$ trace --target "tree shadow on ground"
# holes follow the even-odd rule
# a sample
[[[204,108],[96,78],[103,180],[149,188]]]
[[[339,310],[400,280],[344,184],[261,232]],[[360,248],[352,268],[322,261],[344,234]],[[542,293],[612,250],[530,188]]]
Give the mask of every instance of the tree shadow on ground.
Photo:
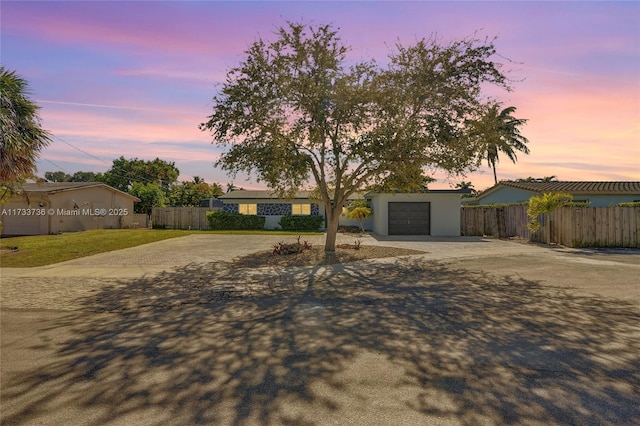
[[[45,334],[56,328],[68,328],[69,336],[45,365],[4,382],[3,400],[19,401],[2,414],[2,424],[43,421],[70,412],[84,417],[87,424],[258,424],[413,423],[436,419],[462,424],[637,424],[640,419],[640,311],[626,302],[571,295],[561,290],[513,277],[497,278],[447,265],[410,258],[393,262],[296,269],[232,269],[220,262],[189,266],[152,277],[117,283],[82,301],[83,310],[66,315],[39,332]]]

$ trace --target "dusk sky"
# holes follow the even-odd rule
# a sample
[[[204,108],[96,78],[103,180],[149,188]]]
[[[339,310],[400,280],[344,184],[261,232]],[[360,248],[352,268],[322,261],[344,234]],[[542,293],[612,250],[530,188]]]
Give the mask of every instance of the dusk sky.
[[[116,157],[172,160],[181,172],[180,181],[200,175],[207,183],[232,181],[224,172],[213,167],[220,151],[198,127],[212,111],[211,99],[229,68],[243,60],[243,51],[258,38],[272,39],[275,29],[290,21],[318,24],[330,23],[339,28],[343,41],[351,46],[350,59],[375,59],[382,64],[396,40],[407,44],[435,33],[446,42],[476,34],[484,38],[497,36],[496,46],[500,56],[510,59],[515,91],[495,93],[501,102],[517,108],[516,117],[530,120],[521,131],[529,140],[530,155],[519,154],[515,166],[503,155],[498,166],[498,179],[555,176],[561,180],[640,180],[640,2],[368,2],[308,2],[134,1],[123,2],[1,1],[0,58],[3,65],[29,81],[32,99],[41,106],[42,126],[54,135],[54,142],[42,152],[37,169],[42,177],[45,171],[106,171]],[[448,178],[439,172],[430,188],[449,188],[461,180],[472,181],[477,190],[492,186],[493,174],[486,166],[465,178]],[[245,188],[265,188],[253,181],[238,177],[234,183]]]

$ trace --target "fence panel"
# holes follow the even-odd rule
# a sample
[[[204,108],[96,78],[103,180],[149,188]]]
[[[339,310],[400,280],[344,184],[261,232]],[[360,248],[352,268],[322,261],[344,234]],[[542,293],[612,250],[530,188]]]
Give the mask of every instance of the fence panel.
[[[569,206],[556,209],[546,217],[540,217],[541,229],[533,233],[527,229],[528,218],[526,214],[527,206],[507,206],[505,207],[462,207],[461,212],[461,234],[467,236],[519,237],[538,242],[559,244],[570,247],[619,247],[640,248],[640,207],[574,207]]]
[[[217,207],[162,207],[164,208],[154,207],[152,211],[152,223],[154,227],[161,227],[171,229],[208,230],[208,222],[206,216],[206,212],[221,210]]]
[[[121,216],[120,220],[121,220],[120,224],[121,228],[127,228],[131,229],[138,228],[148,228],[148,221],[149,217],[145,214],[131,214],[126,216]]]
[[[529,238],[531,232],[527,229],[528,217],[526,214],[527,206],[506,206],[504,207],[463,207],[461,210],[461,234],[467,236],[480,236],[485,235],[499,237],[514,237]]]

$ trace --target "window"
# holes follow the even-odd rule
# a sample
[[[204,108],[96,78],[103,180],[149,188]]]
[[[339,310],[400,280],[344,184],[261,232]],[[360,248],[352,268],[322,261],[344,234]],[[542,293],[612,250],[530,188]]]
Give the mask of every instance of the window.
[[[240,214],[251,215],[257,215],[257,204],[239,204],[238,207],[238,211]]]
[[[309,204],[292,204],[292,215],[310,215],[311,213],[311,205]]]

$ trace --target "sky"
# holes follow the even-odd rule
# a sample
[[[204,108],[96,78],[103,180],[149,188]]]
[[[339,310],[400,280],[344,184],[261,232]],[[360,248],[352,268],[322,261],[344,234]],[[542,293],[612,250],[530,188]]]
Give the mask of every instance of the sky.
[[[260,38],[272,41],[276,29],[290,21],[338,27],[343,42],[351,47],[350,58],[356,60],[374,59],[383,64],[396,41],[406,45],[435,34],[445,43],[474,35],[496,39],[497,60],[507,64],[515,91],[493,93],[502,104],[517,107],[515,117],[529,120],[520,132],[529,139],[530,155],[519,154],[516,165],[503,155],[497,167],[498,180],[552,176],[562,180],[640,180],[640,2],[506,2],[368,1],[346,2],[306,1],[302,2],[248,1],[0,1],[0,63],[29,81],[31,99],[41,107],[42,126],[54,135],[53,142],[42,151],[37,165],[40,176],[47,172],[106,171],[118,156],[151,160],[157,157],[176,164],[184,181],[198,175],[207,182],[232,183],[250,190],[266,187],[247,176],[230,177],[212,165],[222,152],[198,126],[212,111],[212,99],[230,68],[241,63],[248,45]],[[448,189],[464,179],[481,191],[494,183],[491,169],[485,167],[464,177],[451,177],[437,171],[431,189]]]

